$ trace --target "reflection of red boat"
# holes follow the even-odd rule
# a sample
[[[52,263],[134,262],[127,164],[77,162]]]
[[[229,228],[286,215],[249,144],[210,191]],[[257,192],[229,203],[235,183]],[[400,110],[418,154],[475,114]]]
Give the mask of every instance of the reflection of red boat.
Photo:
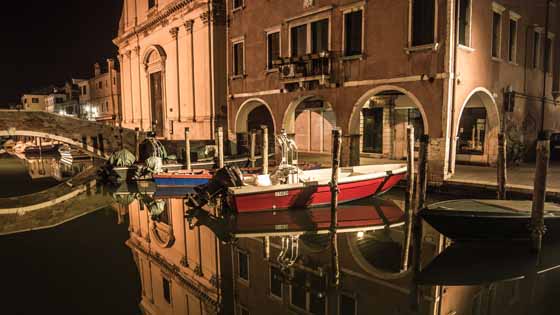
[[[238,237],[273,236],[278,236],[290,234],[296,235],[310,232],[320,234],[329,233],[331,221],[331,211],[329,206],[309,209],[301,209],[294,211],[247,213],[239,214],[231,219],[230,225],[232,234]],[[371,204],[354,204],[340,206],[337,216],[338,220],[337,232],[343,232],[366,231],[379,229],[389,226],[394,227],[404,224],[403,211],[394,202],[377,199]]]
[[[288,175],[292,183],[279,183],[275,175],[270,176],[266,175],[245,177],[245,185],[238,187],[229,188],[230,205],[239,213],[264,211],[321,206],[330,204],[331,195],[329,183],[331,179],[331,169],[321,169],[317,170],[299,171],[295,174]],[[340,192],[338,198],[340,204],[382,194],[390,189],[404,177],[406,172],[406,165],[400,164],[385,164],[383,165],[373,165],[350,167],[340,169],[338,188]]]

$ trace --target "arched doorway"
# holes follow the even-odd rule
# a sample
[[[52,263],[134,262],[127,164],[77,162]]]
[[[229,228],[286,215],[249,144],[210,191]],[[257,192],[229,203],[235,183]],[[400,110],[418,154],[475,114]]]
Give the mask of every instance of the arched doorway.
[[[165,100],[166,96],[165,91],[165,66],[166,54],[162,47],[158,46],[153,46],[145,53],[144,60],[144,68],[145,68],[148,85],[148,90],[150,109],[151,127],[158,137],[164,137],[166,132],[165,123],[167,118],[166,113],[166,105]]]
[[[294,138],[300,152],[317,153],[324,153],[331,152],[332,143],[332,130],[336,125],[336,118],[331,104],[321,98],[314,96],[306,96],[293,101],[288,107],[284,116],[283,127],[289,135]]]
[[[362,164],[375,163],[374,159],[380,158],[401,160],[407,158],[407,147],[406,134],[407,126],[413,126],[416,140],[422,135],[428,133],[428,126],[425,114],[421,105],[417,98],[409,92],[401,88],[390,86],[383,86],[371,90],[364,94],[356,104],[350,120],[349,129],[350,134],[356,139],[351,150],[360,151],[350,155],[355,157],[351,164]]]
[[[461,163],[488,164],[494,163],[497,152],[497,138],[500,124],[496,104],[492,96],[487,90],[481,89],[477,89],[469,95],[463,105],[456,127],[456,133],[455,150],[456,154],[455,161]]]
[[[262,130],[261,126],[265,125],[268,129],[269,139],[269,148],[272,152],[274,148],[274,136],[276,131],[274,118],[268,105],[263,100],[257,99],[252,99],[243,103],[237,113],[235,124],[235,130],[237,141],[237,153],[244,153],[249,151],[250,143],[249,135],[251,131],[257,131],[257,144],[261,143],[262,143]],[[257,145],[257,154],[260,154],[260,146]]]

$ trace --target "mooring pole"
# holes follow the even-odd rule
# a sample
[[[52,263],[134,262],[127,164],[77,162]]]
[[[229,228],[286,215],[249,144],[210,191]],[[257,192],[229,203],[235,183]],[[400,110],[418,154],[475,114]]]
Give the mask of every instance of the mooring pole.
[[[218,153],[218,166],[219,168],[223,168],[224,166],[224,155],[223,136],[223,129],[222,127],[218,127],[216,141],[217,141]]]
[[[139,161],[140,157],[140,144],[139,140],[140,136],[140,131],[138,127],[136,127],[135,130],[135,152],[136,160]]]
[[[507,165],[506,158],[507,160],[506,152],[507,140],[505,135],[502,131],[498,136],[498,157],[497,161],[498,191],[498,196],[497,196],[499,200],[503,200],[507,199],[507,191],[506,187],[507,179]]]
[[[250,164],[253,169],[256,165],[255,153],[256,149],[256,132],[253,130],[251,130],[250,133]]]
[[[403,250],[403,255],[401,261],[401,270],[404,271],[408,270],[412,232],[412,219],[414,215],[414,192],[415,180],[414,167],[415,169],[414,160],[414,148],[415,144],[414,130],[414,126],[407,126],[407,185],[405,195],[405,236]]]
[[[422,220],[418,215],[414,215],[412,219],[413,245],[413,279],[410,293],[411,305],[411,310],[417,311],[419,308],[421,300],[421,295],[418,284],[417,285],[416,277],[419,273],[421,269],[422,245]]]
[[[119,138],[120,146],[120,150],[123,150],[124,149],[123,134],[123,128],[121,127],[119,127]]]
[[[191,159],[190,152],[191,152],[190,145],[190,131],[189,127],[185,127],[184,131],[185,141],[185,165],[186,169],[190,170],[192,167],[191,163]]]
[[[546,193],[547,175],[549,166],[550,150],[550,134],[548,131],[544,131],[539,134],[537,145],[537,150],[536,167],[534,181],[534,187],[532,207],[532,215],[530,229],[531,229],[532,245],[533,250],[540,251],[543,236],[546,231],[546,228],[544,224],[544,205],[546,197]]]
[[[42,157],[42,141],[40,137],[38,137],[38,144],[39,150],[40,160]]]
[[[427,161],[428,157],[429,135],[422,135],[420,138],[419,159],[418,174],[418,181],[416,190],[417,194],[415,207],[418,209],[422,209],[425,205],[426,196],[427,188],[427,174],[428,170]]]
[[[331,244],[331,254],[332,284],[335,286],[339,286],[340,276],[337,241],[337,218],[338,196],[339,191],[338,188],[338,176],[340,163],[341,149],[341,133],[340,129],[336,128],[332,130],[333,145],[332,150],[332,173],[330,185],[331,199],[331,224],[330,228]]]
[[[262,148],[261,152],[262,160],[262,174],[264,175],[268,174],[268,168],[269,164],[268,155],[269,150],[268,135],[268,128],[265,124],[261,126],[262,130]]]

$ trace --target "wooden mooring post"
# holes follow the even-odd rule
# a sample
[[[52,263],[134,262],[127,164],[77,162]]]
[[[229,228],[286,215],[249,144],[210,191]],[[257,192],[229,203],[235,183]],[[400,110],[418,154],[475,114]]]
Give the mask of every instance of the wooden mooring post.
[[[537,152],[533,196],[531,225],[530,225],[532,240],[532,249],[535,251],[540,251],[542,243],[542,239],[546,231],[546,228],[544,224],[544,205],[546,197],[547,173],[548,173],[550,154],[550,134],[548,131],[544,131],[539,134],[537,145]]]
[[[190,129],[189,127],[185,127],[184,131],[185,143],[185,168],[189,170],[192,168],[191,162],[191,158],[190,153],[191,152],[190,145]]]
[[[224,158],[223,131],[223,127],[218,127],[217,132],[216,140],[216,144],[218,148],[218,167],[223,169],[224,165]]]
[[[269,260],[270,258],[270,238],[269,236],[265,236],[263,240],[263,255],[266,260]]]
[[[253,169],[256,165],[256,157],[255,159],[256,151],[256,132],[253,130],[251,130],[250,133],[250,164]]]
[[[137,161],[139,161],[140,157],[140,140],[139,142],[140,135],[140,131],[138,127],[136,127],[135,130],[135,156]]]
[[[418,180],[416,190],[417,194],[416,198],[415,205],[417,209],[422,209],[425,205],[427,189],[428,175],[428,168],[427,161],[428,157],[429,137],[428,135],[422,135],[420,138],[420,143],[418,165]]]
[[[261,126],[262,130],[262,148],[261,152],[262,160],[262,174],[264,175],[268,174],[269,161],[268,158],[269,147],[268,138],[268,128],[265,124]]]
[[[507,178],[507,157],[506,153],[507,141],[506,136],[502,131],[498,136],[498,146],[497,169],[497,177],[498,189],[497,196],[499,200],[503,200],[507,199],[507,192],[506,188]]]
[[[340,129],[336,128],[332,130],[333,147],[332,148],[332,173],[330,185],[331,199],[331,223],[330,227],[331,245],[331,259],[332,281],[332,286],[338,286],[340,281],[340,273],[337,242],[337,219],[338,197],[339,190],[338,187],[338,176],[340,163],[341,149],[341,141],[342,141]]]
[[[405,234],[401,264],[401,270],[404,271],[408,270],[409,263],[412,232],[412,227],[414,212],[414,199],[415,179],[415,175],[414,171],[415,167],[415,162],[414,151],[415,143],[414,126],[407,126],[407,185],[405,195]]]

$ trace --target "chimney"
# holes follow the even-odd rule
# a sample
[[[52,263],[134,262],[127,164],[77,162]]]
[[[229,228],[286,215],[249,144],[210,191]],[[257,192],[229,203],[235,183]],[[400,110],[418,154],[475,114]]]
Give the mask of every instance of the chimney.
[[[94,66],[94,76],[99,76],[101,73],[101,68],[99,64],[100,63],[95,63]]]
[[[113,58],[108,58],[107,61],[108,66],[108,70],[109,72],[114,69],[115,65],[115,62]]]

